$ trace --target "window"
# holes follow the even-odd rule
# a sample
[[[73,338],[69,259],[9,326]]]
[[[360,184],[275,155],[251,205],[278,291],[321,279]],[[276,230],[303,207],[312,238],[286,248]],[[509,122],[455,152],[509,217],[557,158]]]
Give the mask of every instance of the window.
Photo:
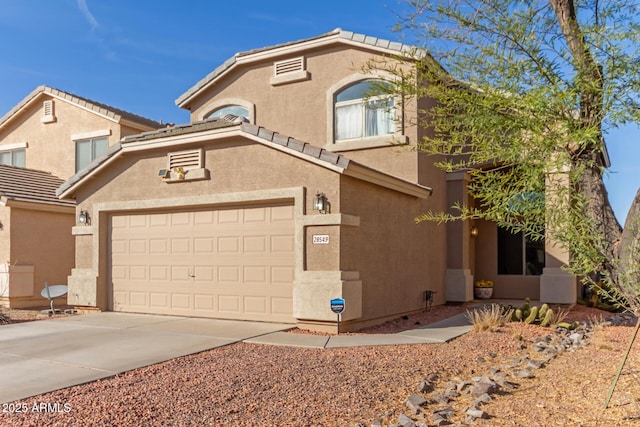
[[[108,137],[99,137],[76,141],[76,172],[84,168],[108,149]]]
[[[21,167],[25,167],[26,161],[26,149],[16,149],[18,150],[0,151],[0,164]]]
[[[233,116],[243,117],[249,120],[249,112],[247,108],[237,105],[228,105],[217,109],[205,116],[205,119],[217,119],[223,117],[228,114],[235,115]]]
[[[394,106],[393,97],[387,95],[379,96],[371,96],[375,89],[376,82],[370,81],[363,81],[350,86],[338,93],[335,98],[335,140],[337,141],[386,135],[391,134],[395,131],[394,118]]]
[[[545,244],[543,239],[536,241],[532,241],[521,232],[517,233],[513,233],[506,229],[498,227],[498,274],[505,275],[541,275],[545,266]]]

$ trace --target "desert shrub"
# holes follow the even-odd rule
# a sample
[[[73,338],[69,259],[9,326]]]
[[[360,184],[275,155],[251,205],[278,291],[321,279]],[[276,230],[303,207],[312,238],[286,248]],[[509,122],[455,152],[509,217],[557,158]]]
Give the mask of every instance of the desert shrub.
[[[472,325],[473,326],[472,330],[475,332],[488,331],[494,331],[498,328],[504,325],[511,320],[512,312],[508,311],[505,313],[500,305],[495,303],[490,306],[484,306],[480,308],[472,310],[467,310],[466,316]]]

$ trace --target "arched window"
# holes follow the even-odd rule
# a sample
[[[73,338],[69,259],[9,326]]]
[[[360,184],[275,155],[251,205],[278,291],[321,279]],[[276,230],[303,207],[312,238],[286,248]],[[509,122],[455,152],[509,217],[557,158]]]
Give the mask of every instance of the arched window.
[[[249,120],[249,110],[246,108],[239,105],[228,105],[217,109],[208,114],[204,119],[214,119],[222,117],[228,114],[235,115],[233,116],[243,117]]]
[[[335,99],[335,140],[338,141],[387,135],[395,132],[394,119],[394,106],[393,97],[389,95],[375,95],[376,85],[385,83],[370,81],[361,81],[345,88],[336,94]]]

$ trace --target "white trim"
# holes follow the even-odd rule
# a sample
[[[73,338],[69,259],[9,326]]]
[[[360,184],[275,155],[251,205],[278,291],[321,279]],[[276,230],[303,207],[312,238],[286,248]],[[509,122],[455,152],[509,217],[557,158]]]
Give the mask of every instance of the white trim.
[[[327,117],[326,127],[327,131],[325,148],[331,151],[340,150],[340,145],[345,142],[335,142],[335,95],[346,87],[362,81],[380,80],[391,82],[395,79],[394,75],[388,72],[381,70],[377,70],[369,74],[355,73],[348,76],[335,83],[327,89],[325,97],[326,101],[326,119]],[[400,100],[396,98],[394,101],[394,118],[396,126],[395,132],[391,134],[381,136],[386,138],[395,137],[401,138],[403,136],[402,121],[398,119],[399,114],[402,114],[402,106]],[[371,148],[380,147],[379,141],[376,141],[380,136],[374,137],[364,137],[357,140],[362,142],[363,146],[354,149],[362,149],[366,148],[366,141],[368,140],[374,144]],[[347,144],[355,140],[347,140]]]
[[[7,144],[0,145],[0,152],[14,151],[15,150],[24,149],[28,148],[28,143],[26,142],[21,142],[17,143]]]
[[[96,138],[101,137],[109,137],[112,133],[112,129],[102,129],[98,130],[80,133],[72,134],[70,140],[77,141]]]
[[[406,145],[409,143],[409,137],[404,135],[389,134],[378,136],[368,137],[349,140],[342,140],[336,143],[332,143],[323,147],[327,150],[338,153],[341,152],[376,148],[393,146]]]

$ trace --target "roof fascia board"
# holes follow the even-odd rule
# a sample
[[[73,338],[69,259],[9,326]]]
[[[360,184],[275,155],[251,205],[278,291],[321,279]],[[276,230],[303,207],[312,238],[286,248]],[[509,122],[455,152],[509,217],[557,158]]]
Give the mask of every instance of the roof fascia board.
[[[240,125],[215,129],[173,136],[165,136],[147,140],[122,143],[122,152],[129,152],[160,148],[171,146],[201,142],[213,139],[222,134],[223,137],[242,135],[248,136],[240,130]],[[229,130],[234,128],[235,132]]]
[[[121,119],[120,115],[113,113],[115,117],[111,117],[107,115],[101,113],[92,109],[58,95],[46,91],[40,93],[46,94],[52,97],[65,102],[72,105],[91,113],[116,123],[120,123]],[[37,95],[34,99],[38,97]]]
[[[76,206],[68,206],[47,202],[38,202],[2,197],[0,204],[1,204],[7,207],[29,210],[43,211],[57,213],[75,213]]]
[[[432,193],[432,188],[409,182],[393,176],[379,172],[365,166],[351,162],[345,171],[344,174],[351,177],[368,182],[412,196],[423,199],[428,198]]]

